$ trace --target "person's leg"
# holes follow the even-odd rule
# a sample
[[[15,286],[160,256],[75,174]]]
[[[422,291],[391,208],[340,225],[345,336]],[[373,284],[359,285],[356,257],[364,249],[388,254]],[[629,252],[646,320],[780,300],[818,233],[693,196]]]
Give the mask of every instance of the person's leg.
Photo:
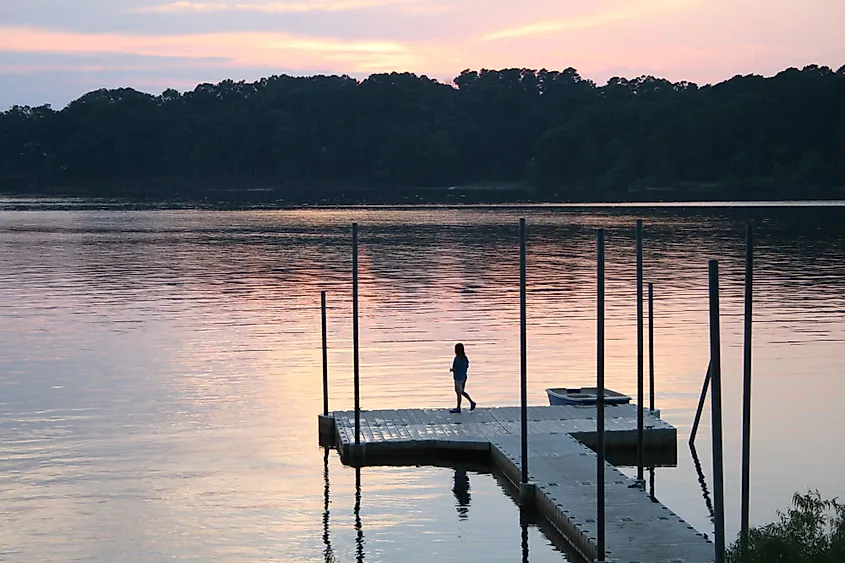
[[[463,390],[462,391],[462,395],[467,398],[470,402],[470,409],[471,411],[475,409],[476,407],[476,403],[471,397],[468,393]],[[466,382],[467,381],[464,381],[464,387]]]
[[[461,406],[461,402],[463,390],[463,385],[464,381],[456,380],[454,382],[455,393],[456,391],[457,406],[454,410],[452,408],[450,412],[460,412]]]

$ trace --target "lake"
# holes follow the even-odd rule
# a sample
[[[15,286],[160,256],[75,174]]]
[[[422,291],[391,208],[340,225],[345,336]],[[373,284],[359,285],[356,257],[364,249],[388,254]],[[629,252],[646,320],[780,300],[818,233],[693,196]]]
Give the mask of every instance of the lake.
[[[480,406],[519,404],[519,217],[528,222],[528,393],[530,405],[548,405],[545,387],[591,385],[595,380],[595,229],[605,228],[607,253],[606,386],[636,396],[635,219],[644,219],[644,281],[654,283],[655,397],[663,418],[678,428],[678,467],[655,468],[655,496],[701,531],[713,535],[707,503],[713,484],[708,409],[696,441],[701,477],[686,444],[709,358],[707,261],[720,260],[726,514],[729,541],[739,528],[744,248],[745,223],[753,220],[756,235],[751,509],[752,526],[769,523],[795,493],[817,488],[824,496],[845,496],[843,441],[845,378],[845,207],[838,203],[689,205],[370,208],[239,210],[145,208],[114,202],[62,199],[0,198],[0,561],[432,561],[566,561],[561,542],[541,524],[525,519],[499,477],[478,466],[346,468],[317,445],[317,414],[321,412],[320,290],[328,292],[330,409],[352,409],[351,222],[360,223],[361,408],[450,408],[454,400],[449,370],[454,342],[464,342],[471,362],[467,389]]]

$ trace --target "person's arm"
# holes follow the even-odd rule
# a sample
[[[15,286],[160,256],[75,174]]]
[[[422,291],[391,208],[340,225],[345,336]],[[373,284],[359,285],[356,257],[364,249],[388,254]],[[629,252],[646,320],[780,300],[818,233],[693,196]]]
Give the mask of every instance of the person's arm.
[[[457,355],[453,360],[452,366],[450,368],[450,372],[454,372],[457,360]]]

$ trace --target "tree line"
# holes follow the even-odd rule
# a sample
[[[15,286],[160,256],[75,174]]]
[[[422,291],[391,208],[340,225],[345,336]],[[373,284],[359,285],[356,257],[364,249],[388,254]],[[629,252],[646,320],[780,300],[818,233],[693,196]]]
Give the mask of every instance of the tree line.
[[[519,186],[523,198],[545,201],[729,197],[750,198],[835,197],[845,186],[845,70],[812,65],[800,69],[790,68],[772,77],[748,75],[705,86],[647,76],[631,79],[615,77],[600,86],[570,68],[560,71],[521,69],[462,71],[450,85],[409,73],[374,74],[362,81],[348,76],[274,76],[251,82],[226,80],[216,84],[203,84],[184,94],[170,88],[157,96],[127,88],[95,90],[62,108],[17,106],[0,113],[0,191],[55,192],[123,196],[199,196],[224,190],[271,190],[275,198],[292,201],[399,201],[414,193],[432,193],[429,188]]]

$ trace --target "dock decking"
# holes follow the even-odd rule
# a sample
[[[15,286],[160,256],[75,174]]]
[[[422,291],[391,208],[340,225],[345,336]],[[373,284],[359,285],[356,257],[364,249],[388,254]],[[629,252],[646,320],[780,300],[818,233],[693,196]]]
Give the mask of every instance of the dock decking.
[[[374,465],[446,451],[489,455],[492,464],[518,487],[521,475],[520,412],[519,407],[498,407],[451,415],[446,409],[409,409],[360,411],[360,446],[355,444],[354,411],[338,411],[320,419],[321,440],[333,442],[345,464]],[[596,410],[594,406],[528,407],[528,479],[534,486],[532,501],[540,513],[590,562],[596,558],[596,454],[584,444],[594,445],[596,434]],[[618,563],[713,563],[715,546],[709,540],[663,504],[654,501],[636,483],[608,463],[605,469],[606,513],[606,561]],[[636,405],[606,406],[605,443],[610,458],[613,451],[636,448],[637,416]],[[647,451],[676,450],[676,429],[646,410],[644,441]]]

